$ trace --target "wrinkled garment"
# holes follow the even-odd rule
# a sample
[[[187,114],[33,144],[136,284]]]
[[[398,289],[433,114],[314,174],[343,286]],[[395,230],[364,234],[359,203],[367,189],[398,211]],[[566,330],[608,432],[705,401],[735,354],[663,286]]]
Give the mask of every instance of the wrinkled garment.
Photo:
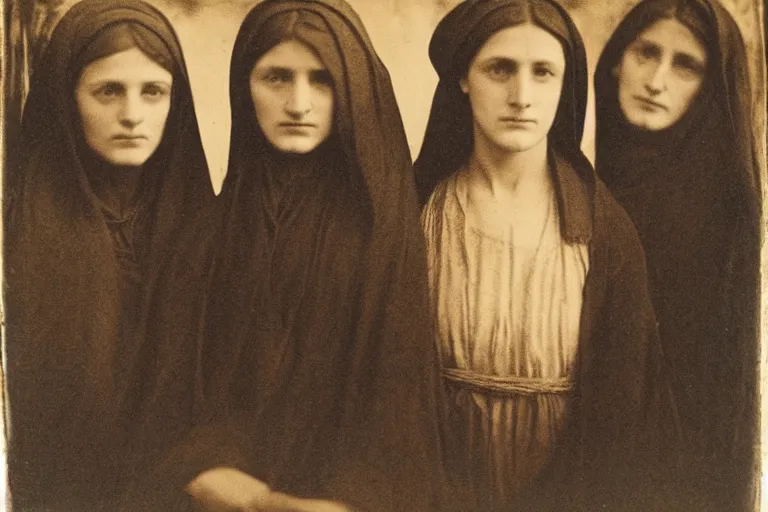
[[[287,494],[338,500],[365,511],[436,510],[442,489],[438,354],[430,331],[425,247],[420,227],[408,146],[387,71],[378,58],[357,15],[346,3],[336,0],[265,1],[253,9],[242,24],[233,52],[230,81],[233,118],[229,170],[215,212],[204,215],[214,226],[190,234],[179,254],[209,252],[209,267],[197,274],[181,271],[170,287],[193,291],[199,299],[200,325],[177,336],[169,332],[155,385],[155,404],[175,401],[167,395],[173,392],[191,413],[193,429],[171,446],[126,502],[129,510],[176,510],[189,506],[182,488],[200,472],[220,464],[237,467]],[[309,155],[285,155],[269,145],[257,123],[248,79],[256,59],[284,39],[294,38],[313,48],[333,78],[337,120],[331,137]],[[198,370],[192,386],[180,388],[175,377],[188,372],[162,371],[181,359]]]
[[[9,445],[10,484],[14,508],[38,507],[54,510],[88,510],[111,509],[110,502],[123,484],[136,404],[140,353],[145,345],[142,333],[147,304],[164,257],[185,217],[213,196],[205,164],[179,44],[168,21],[157,10],[142,2],[130,0],[85,0],[70,9],[57,26],[32,82],[24,116],[20,166],[12,189],[6,190],[7,208],[4,213],[7,229],[5,269],[7,280],[7,359],[11,441]],[[133,204],[120,213],[103,192],[119,192],[114,184],[95,187],[94,175],[115,170],[97,163],[84,152],[71,87],[78,69],[72,67],[94,36],[116,21],[140,24],[164,42],[174,60],[174,86],[165,135],[156,153],[143,165]]]
[[[647,258],[651,293],[658,320],[665,361],[665,372],[675,394],[682,433],[680,442],[670,439],[670,454],[684,454],[682,472],[702,495],[712,495],[722,509],[751,510],[754,450],[757,422],[757,315],[759,272],[759,193],[745,50],[739,30],[731,16],[714,0],[647,0],[637,5],[620,24],[603,50],[595,75],[597,136],[596,170],[636,224]],[[697,11],[706,22],[705,44],[710,63],[702,90],[685,115],[674,126],[658,132],[644,132],[628,124],[618,106],[616,81],[612,71],[627,45],[666,10],[683,6]]]

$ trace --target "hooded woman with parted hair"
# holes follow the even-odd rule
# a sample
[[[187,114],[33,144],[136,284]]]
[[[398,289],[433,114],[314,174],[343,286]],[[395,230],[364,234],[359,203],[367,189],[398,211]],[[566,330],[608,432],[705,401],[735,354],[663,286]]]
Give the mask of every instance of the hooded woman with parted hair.
[[[758,322],[760,226],[759,180],[755,156],[747,57],[741,34],[731,15],[715,0],[647,0],[638,4],[621,22],[604,48],[595,73],[596,107],[596,170],[634,222],[647,257],[651,297],[656,311],[668,378],[676,398],[684,442],[673,447],[675,453],[682,453],[688,484],[703,496],[710,496],[721,510],[752,509],[757,417]]]
[[[10,489],[14,510],[108,510],[122,483],[137,382],[136,370],[148,300],[181,223],[214,197],[206,167],[180,45],[167,19],[155,8],[136,0],[84,0],[70,9],[57,26],[33,77],[25,108],[21,146],[13,149],[21,157],[7,193],[5,265],[7,317],[6,359],[10,425],[9,454]]]
[[[440,77],[422,149],[415,165],[417,187],[425,207],[421,218],[426,236],[435,334],[440,348],[448,402],[447,469],[457,495],[468,503],[462,510],[508,510],[516,506],[538,510],[588,510],[625,505],[626,491],[646,489],[647,463],[654,461],[651,432],[660,397],[653,375],[657,364],[655,321],[648,294],[643,252],[631,221],[595,174],[580,149],[587,97],[587,63],[580,35],[564,8],[549,0],[470,0],[460,3],[439,24],[430,43],[430,58]]]
[[[200,354],[200,377],[196,393],[197,427],[156,466],[128,502],[129,509],[172,510],[185,507],[184,487],[200,506],[249,509],[279,504],[289,510],[323,510],[315,507],[346,507],[368,511],[434,510],[442,487],[436,349],[429,330],[426,262],[408,146],[388,73],[376,54],[357,14],[342,0],[268,0],[255,7],[244,20],[234,46],[230,74],[232,126],[229,168],[220,198],[219,223],[207,243],[214,248],[200,336],[179,352]]]

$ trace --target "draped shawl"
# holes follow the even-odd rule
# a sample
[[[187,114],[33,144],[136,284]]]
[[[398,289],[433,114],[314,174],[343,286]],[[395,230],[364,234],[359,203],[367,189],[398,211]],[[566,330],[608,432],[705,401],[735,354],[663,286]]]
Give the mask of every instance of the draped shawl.
[[[439,23],[430,44],[430,57],[439,77],[423,146],[414,166],[420,199],[426,202],[437,184],[465,165],[472,151],[473,124],[470,103],[459,87],[459,79],[464,75],[476,51],[498,30],[530,21],[548,31],[560,41],[565,55],[566,68],[560,103],[549,136],[549,160],[558,203],[563,240],[589,244],[590,269],[585,284],[572,404],[566,433],[552,463],[537,486],[518,500],[517,506],[526,510],[593,510],[603,507],[614,509],[627,506],[627,496],[632,496],[634,506],[651,497],[655,486],[649,482],[650,467],[657,462],[657,420],[669,400],[657,378],[659,365],[658,339],[648,291],[644,256],[635,230],[628,217],[607,190],[580,149],[587,98],[587,61],[581,36],[564,8],[550,0],[468,0],[460,4]],[[453,480],[457,494],[461,495],[462,482]]]
[[[232,130],[228,173],[216,211],[207,216],[209,227],[190,234],[189,245],[192,254],[207,244],[209,256],[199,263],[211,267],[192,279],[205,278],[201,326],[177,342],[179,353],[195,354],[191,423],[196,427],[164,456],[153,476],[135,492],[147,510],[167,510],[183,506],[182,488],[200,472],[218,465],[236,466],[282,492],[302,496],[336,499],[363,510],[434,510],[441,485],[437,353],[429,327],[426,261],[409,152],[388,72],[380,61],[357,14],[343,0],[264,1],[246,16],[235,42],[230,71]],[[296,39],[312,48],[333,78],[335,109],[333,134],[320,147],[305,156],[280,153],[269,144],[258,125],[250,93],[249,76],[257,59],[280,41]]]
[[[10,415],[9,465],[14,505],[22,508],[37,503],[69,510],[96,507],[86,501],[116,492],[136,389],[137,354],[144,340],[122,332],[142,332],[146,305],[166,254],[170,251],[177,229],[201,204],[213,197],[203,154],[180,45],[167,19],[155,8],[136,0],[85,0],[71,8],[57,26],[33,78],[24,114],[18,178],[7,192],[5,260],[7,319],[6,357]],[[144,250],[137,304],[131,310],[136,325],[126,327],[120,290],[124,280],[104,209],[91,180],[99,159],[83,150],[74,95],[82,51],[107,28],[124,21],[140,25],[163,41],[174,61],[172,101],[162,142],[144,166],[140,193],[146,198],[141,244]]]
[[[604,48],[595,73],[596,109],[596,169],[635,223],[647,256],[650,286],[659,325],[667,372],[678,402],[690,464],[710,466],[705,471],[714,473],[724,503],[750,509],[755,459],[759,346],[757,340],[760,228],[759,178],[752,132],[751,99],[744,43],[735,21],[718,2],[706,0],[647,0],[637,5],[619,25]],[[657,132],[645,132],[629,125],[619,108],[614,71],[627,47],[640,33],[658,20],[685,8],[704,20],[704,33],[698,35],[708,54],[708,67],[702,89],[684,116],[675,125]],[[712,485],[696,483],[704,493]]]

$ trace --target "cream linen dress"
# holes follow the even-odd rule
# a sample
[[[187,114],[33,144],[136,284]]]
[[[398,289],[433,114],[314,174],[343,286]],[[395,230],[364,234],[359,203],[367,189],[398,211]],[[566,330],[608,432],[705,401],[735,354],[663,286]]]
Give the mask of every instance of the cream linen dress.
[[[561,235],[560,217],[554,192],[550,193],[547,217],[538,244],[531,246],[515,246],[512,241],[511,225],[476,225],[466,214],[467,190],[462,170],[441,182],[421,215],[427,240],[432,303],[449,403],[449,451],[450,471],[479,508],[507,502],[535,479],[547,465],[565,428],[578,343],[583,290],[589,266],[587,244],[566,243]]]

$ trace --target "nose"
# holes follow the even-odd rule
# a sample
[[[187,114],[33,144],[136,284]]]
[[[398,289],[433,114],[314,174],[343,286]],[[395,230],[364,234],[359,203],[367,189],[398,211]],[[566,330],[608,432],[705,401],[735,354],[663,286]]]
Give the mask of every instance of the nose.
[[[312,108],[311,86],[308,77],[297,77],[290,91],[285,107],[286,112],[293,117],[301,117],[309,113]]]
[[[508,85],[508,94],[507,98],[508,104],[517,108],[524,109],[531,106],[531,77],[523,71],[521,70],[510,78]]]
[[[667,74],[669,71],[670,65],[665,62],[661,62],[650,70],[650,74],[645,81],[644,86],[647,92],[652,95],[658,95],[666,89],[666,82]]]
[[[139,95],[131,94],[126,94],[123,99],[119,115],[120,124],[129,128],[135,127],[143,121],[144,114],[142,102]]]

